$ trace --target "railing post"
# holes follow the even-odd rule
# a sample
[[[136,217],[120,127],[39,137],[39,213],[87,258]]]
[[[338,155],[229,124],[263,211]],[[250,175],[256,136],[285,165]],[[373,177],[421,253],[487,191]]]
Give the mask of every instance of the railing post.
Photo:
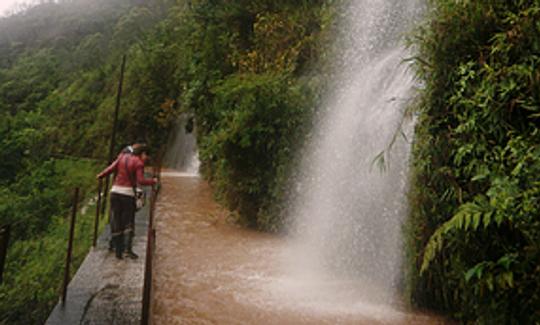
[[[72,253],[73,241],[75,224],[78,205],[79,188],[77,187],[74,191],[73,204],[70,225],[68,244],[66,259],[64,277],[63,285],[62,290],[62,305],[64,305],[66,300],[67,292],[67,288],[69,281],[70,266]]]
[[[101,204],[101,218],[103,218],[106,214],[107,201],[107,197],[106,193],[107,193],[109,189],[109,185],[110,181],[109,176],[106,176],[105,180],[106,179],[104,188],[102,189],[103,195],[103,200]]]
[[[97,243],[97,237],[99,222],[100,209],[101,201],[102,184],[102,180],[101,177],[98,181],[97,197],[96,210],[95,223],[94,228],[93,243],[93,247],[95,247]]]
[[[5,227],[0,228],[0,284],[2,284],[3,280],[3,273],[5,265],[5,263],[7,255],[7,250],[9,242],[10,233],[11,227],[10,225],[3,226]]]
[[[147,234],[147,240],[146,255],[143,288],[142,314],[141,321],[141,325],[147,325],[149,324],[151,292],[152,274],[152,250],[153,238],[152,238],[154,234],[152,229],[153,225],[153,208],[155,199],[156,191],[153,189],[150,201],[149,212],[149,218]]]
[[[146,258],[145,263],[145,268],[143,290],[142,312],[141,325],[148,325],[150,322],[150,312],[151,296],[153,255],[155,243],[155,232],[153,224],[154,220],[154,212],[157,199],[158,191],[157,189],[153,189],[149,208],[149,218],[147,236]],[[160,178],[161,164],[158,164],[159,168],[154,168],[154,177]]]
[[[113,126],[111,134],[109,152],[108,160],[108,164],[111,164],[113,162],[114,152],[115,139],[117,130],[119,110],[120,108],[122,93],[124,74],[125,67],[126,63],[126,55],[123,55],[122,60],[119,80],[117,92],[115,109],[113,119]],[[108,175],[106,179],[105,191],[108,191],[109,188],[110,178]],[[104,206],[102,209],[102,213],[104,213],[106,208],[107,203],[107,196],[103,197]]]

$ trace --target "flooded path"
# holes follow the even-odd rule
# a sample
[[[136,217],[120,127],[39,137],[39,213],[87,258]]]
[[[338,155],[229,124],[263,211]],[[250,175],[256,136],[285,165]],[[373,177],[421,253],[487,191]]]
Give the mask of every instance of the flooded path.
[[[284,269],[281,257],[286,249],[286,241],[280,237],[239,228],[226,222],[227,213],[213,201],[211,190],[207,184],[199,178],[169,172],[163,174],[163,185],[156,211],[156,249],[154,263],[152,319],[154,325],[169,324],[443,324],[443,322],[427,316],[407,313],[382,306],[367,305],[354,299],[355,293],[347,283],[331,284],[343,287],[345,301],[328,297],[312,287],[302,287],[302,281],[293,280]]]

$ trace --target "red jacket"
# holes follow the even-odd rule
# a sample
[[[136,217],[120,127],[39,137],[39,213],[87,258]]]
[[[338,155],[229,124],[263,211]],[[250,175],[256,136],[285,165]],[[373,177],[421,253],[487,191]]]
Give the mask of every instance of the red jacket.
[[[121,153],[115,161],[100,173],[97,175],[100,179],[114,172],[116,175],[113,185],[128,187],[133,187],[134,185],[131,180],[132,179],[139,185],[153,185],[157,182],[153,179],[148,179],[144,177],[144,163],[140,157],[133,154]],[[131,173],[131,179],[129,178]]]

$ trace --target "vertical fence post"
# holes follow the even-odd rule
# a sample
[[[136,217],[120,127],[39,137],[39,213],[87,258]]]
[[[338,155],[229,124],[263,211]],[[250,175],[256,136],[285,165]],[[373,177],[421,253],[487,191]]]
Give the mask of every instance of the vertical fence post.
[[[71,218],[70,223],[70,227],[68,244],[65,267],[64,278],[62,290],[62,305],[64,305],[66,300],[67,292],[67,288],[69,280],[70,267],[72,252],[74,232],[78,202],[79,188],[77,187],[74,191],[73,204]]]
[[[106,215],[107,197],[106,195],[103,195],[103,200],[101,204],[101,218],[102,218]],[[109,181],[109,176],[106,176],[106,180],[104,185],[105,185],[103,189],[103,193],[107,193],[108,191],[109,185],[110,179]]]
[[[152,274],[152,267],[153,237],[154,233],[152,229],[153,225],[153,209],[156,193],[153,189],[150,201],[149,212],[149,218],[147,234],[147,240],[146,255],[143,288],[142,315],[141,321],[141,325],[147,325],[149,324],[151,292]]]
[[[100,209],[101,201],[102,184],[102,180],[101,177],[98,181],[97,197],[96,210],[95,223],[94,228],[93,243],[93,247],[95,247],[97,242],[97,237],[99,222]]]
[[[147,236],[146,258],[145,263],[145,268],[143,290],[142,312],[141,325],[148,325],[150,322],[150,309],[151,297],[153,253],[155,246],[155,232],[153,224],[154,220],[154,214],[156,202],[157,201],[158,189],[153,189],[150,201],[149,212],[149,218]],[[153,176],[160,179],[161,167],[161,160],[160,158],[157,168],[154,166]]]
[[[3,273],[6,259],[7,255],[7,250],[9,242],[10,233],[11,227],[10,225],[6,225],[0,229],[0,284],[2,284],[3,280]]]
[[[124,73],[126,61],[126,55],[122,56],[122,61],[120,75],[117,92],[116,103],[113,119],[113,126],[111,134],[110,145],[109,149],[108,164],[111,164],[113,161],[115,140],[117,128],[119,111],[121,102],[122,90],[123,85]],[[103,204],[102,213],[104,214],[106,207],[107,203],[107,198],[105,195],[103,199]],[[105,192],[107,192],[109,187],[110,179],[107,175],[105,186]]]

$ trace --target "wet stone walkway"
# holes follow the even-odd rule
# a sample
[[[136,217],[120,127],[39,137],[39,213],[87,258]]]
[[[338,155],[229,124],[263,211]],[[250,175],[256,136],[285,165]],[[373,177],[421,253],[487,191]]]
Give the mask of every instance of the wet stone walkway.
[[[140,256],[136,260],[125,258],[121,260],[116,259],[114,253],[108,251],[109,230],[108,226],[98,240],[97,246],[91,250],[69,285],[66,302],[63,307],[59,301],[45,324],[50,325],[83,324],[86,325],[123,325],[140,324],[141,320],[144,267],[146,251],[148,208],[146,207],[136,214],[136,233],[133,244],[133,249]]]

